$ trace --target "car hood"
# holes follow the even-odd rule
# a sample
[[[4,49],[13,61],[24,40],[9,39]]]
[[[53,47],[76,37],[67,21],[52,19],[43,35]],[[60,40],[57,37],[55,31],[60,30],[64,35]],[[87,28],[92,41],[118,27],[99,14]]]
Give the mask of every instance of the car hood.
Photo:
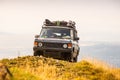
[[[41,39],[37,39],[41,42],[45,42],[56,43],[70,43],[72,41],[69,39],[59,39],[47,38],[39,38]]]

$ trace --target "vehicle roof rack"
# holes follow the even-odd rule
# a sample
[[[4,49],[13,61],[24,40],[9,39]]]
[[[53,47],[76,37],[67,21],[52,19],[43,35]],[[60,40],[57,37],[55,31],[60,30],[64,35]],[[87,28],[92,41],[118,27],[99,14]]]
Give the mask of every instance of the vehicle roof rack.
[[[64,27],[77,28],[75,26],[75,22],[70,20],[69,22],[65,21],[50,21],[49,19],[45,19],[44,24],[46,26],[60,26]]]

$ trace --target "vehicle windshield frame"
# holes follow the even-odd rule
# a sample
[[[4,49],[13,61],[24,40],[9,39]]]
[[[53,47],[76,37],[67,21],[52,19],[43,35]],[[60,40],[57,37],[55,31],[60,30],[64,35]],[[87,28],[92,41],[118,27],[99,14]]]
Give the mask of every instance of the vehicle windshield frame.
[[[73,30],[71,28],[58,28],[58,27],[44,27],[41,29],[41,32],[40,32],[40,38],[54,38],[54,39],[73,39],[73,34],[72,33],[73,33]],[[57,34],[57,37],[48,37],[44,35],[44,37],[43,37],[43,34],[46,32],[44,30],[48,31],[48,30],[53,30],[57,32],[58,29],[58,33],[56,33]],[[65,37],[62,36],[63,34],[65,35],[66,34],[66,35],[69,34],[69,36],[65,36]],[[64,33],[61,33],[59,32],[59,30],[63,31]],[[53,35],[53,32],[51,31]],[[67,30],[67,32],[65,30]],[[48,33],[46,33],[48,35]],[[58,37],[58,35],[60,36]],[[66,33],[69,32],[69,33]],[[54,34],[56,34],[54,33]],[[50,34],[50,33],[49,33]],[[60,33],[60,34],[59,33]],[[61,37],[60,37],[61,36]]]

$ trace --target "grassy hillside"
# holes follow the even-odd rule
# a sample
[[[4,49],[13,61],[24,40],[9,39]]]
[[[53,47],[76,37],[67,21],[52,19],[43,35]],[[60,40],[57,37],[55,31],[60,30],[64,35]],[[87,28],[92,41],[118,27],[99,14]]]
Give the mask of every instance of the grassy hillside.
[[[2,63],[6,65],[9,69],[13,76],[14,77],[9,77],[11,76],[7,75],[6,79],[11,80],[9,79],[16,80],[120,80],[120,69],[112,68],[111,68],[104,66],[98,62],[96,63],[92,63],[92,61],[83,60],[80,62],[76,63],[72,63],[64,61],[49,58],[41,57],[27,56],[25,57],[21,57],[13,59],[4,59],[0,61]]]

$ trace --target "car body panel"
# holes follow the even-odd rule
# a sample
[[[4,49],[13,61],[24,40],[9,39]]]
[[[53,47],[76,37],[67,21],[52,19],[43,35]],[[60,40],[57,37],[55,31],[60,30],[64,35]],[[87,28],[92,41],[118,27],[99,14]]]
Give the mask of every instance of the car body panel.
[[[75,40],[75,38],[78,39],[77,36],[77,32],[75,28],[62,26],[46,26],[44,25],[41,30],[39,37],[38,35],[34,42],[37,42],[37,46],[36,44],[33,48],[35,56],[36,55],[40,55],[47,56],[47,55],[51,57],[52,56],[54,58],[58,57],[60,58],[64,58],[64,59],[66,58],[71,59],[69,61],[75,58],[77,58],[78,54],[79,54],[79,50],[80,48],[78,44],[78,40]],[[41,37],[41,35],[45,35],[46,33],[45,33],[46,32],[42,33],[42,30],[46,29],[44,30],[49,29],[47,30],[51,29],[54,30],[54,29],[58,30],[59,33],[59,30],[64,30],[64,32],[69,29],[70,31],[70,36],[69,40],[66,36],[64,40],[64,38],[50,37],[49,38],[45,36],[46,37]],[[57,34],[55,35],[61,36],[62,34],[55,33]],[[47,34],[51,34],[49,33],[47,33]],[[68,58],[71,57],[73,58]]]

